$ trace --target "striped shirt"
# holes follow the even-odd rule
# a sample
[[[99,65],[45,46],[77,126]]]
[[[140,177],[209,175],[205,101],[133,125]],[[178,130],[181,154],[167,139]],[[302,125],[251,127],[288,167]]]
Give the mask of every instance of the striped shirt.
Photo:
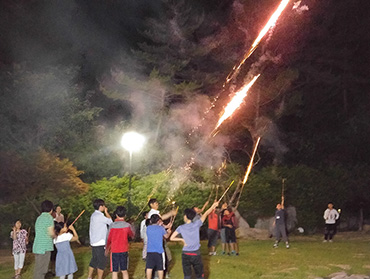
[[[53,218],[50,214],[49,212],[43,212],[37,219],[35,225],[35,239],[33,245],[33,253],[36,254],[45,254],[45,252],[54,250],[53,245],[53,241],[52,237],[49,233],[49,229],[50,227],[54,228],[54,223]]]

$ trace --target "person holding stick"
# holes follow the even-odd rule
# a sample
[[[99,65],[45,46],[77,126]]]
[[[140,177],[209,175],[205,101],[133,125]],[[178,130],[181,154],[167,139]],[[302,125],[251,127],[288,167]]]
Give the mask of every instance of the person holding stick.
[[[52,215],[53,209],[53,203],[48,200],[44,200],[41,205],[41,214],[37,219],[35,225],[35,237],[32,250],[35,256],[34,279],[43,279],[47,273],[50,261],[51,253],[54,249],[53,245],[54,231],[54,223]]]
[[[67,224],[63,222],[58,222],[60,223],[55,223],[55,233],[57,237],[53,240],[57,250],[55,266],[55,271],[56,275],[61,279],[65,279],[66,277],[69,279],[73,279],[73,274],[78,270],[74,255],[69,242],[78,241],[79,238],[77,233],[72,224],[67,228]]]
[[[89,265],[88,276],[89,279],[92,279],[92,276],[95,269],[97,269],[98,279],[102,279],[105,267],[107,263],[107,259],[105,255],[105,251],[106,239],[108,230],[107,226],[113,223],[113,222],[103,199],[96,199],[93,204],[95,210],[90,219],[90,229],[89,227],[90,244],[92,248],[92,258]]]
[[[143,241],[143,245],[142,256],[143,261],[147,260],[146,259],[147,253],[147,239],[146,228],[147,230],[148,211],[144,211],[142,214],[142,215],[144,219],[141,221],[140,226],[140,236]]]
[[[278,248],[278,245],[281,240],[282,239],[285,243],[288,250],[290,247],[286,231],[285,212],[283,203],[278,203],[276,207],[275,218],[273,225],[275,229],[275,234],[276,240],[273,246],[274,248]]]
[[[200,253],[200,236],[199,229],[203,224],[209,214],[220,204],[216,201],[201,217],[200,219],[193,222],[192,221],[196,214],[194,210],[188,208],[184,210],[184,224],[179,226],[169,239],[172,241],[178,241],[183,243],[182,256],[182,262],[184,277],[186,279],[190,279],[192,274],[192,266],[194,270],[197,279],[204,278],[203,265]],[[178,236],[181,234],[182,238]]]
[[[164,275],[164,270],[166,269],[165,258],[165,254],[163,244],[163,238],[167,239],[171,234],[171,230],[170,228],[166,231],[162,224],[162,220],[160,218],[158,214],[153,214],[149,220],[149,224],[146,231],[148,244],[147,250],[146,271],[146,278],[151,279],[153,270],[157,271],[159,279],[163,279]]]

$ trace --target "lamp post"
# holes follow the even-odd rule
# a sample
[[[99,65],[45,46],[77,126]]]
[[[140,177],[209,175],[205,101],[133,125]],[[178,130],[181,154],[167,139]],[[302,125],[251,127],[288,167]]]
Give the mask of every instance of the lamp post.
[[[135,152],[139,151],[142,147],[145,141],[145,137],[135,132],[127,132],[122,136],[121,143],[122,147],[129,152],[129,182],[128,203],[128,213],[131,214],[131,190],[132,170],[132,156],[133,152]]]

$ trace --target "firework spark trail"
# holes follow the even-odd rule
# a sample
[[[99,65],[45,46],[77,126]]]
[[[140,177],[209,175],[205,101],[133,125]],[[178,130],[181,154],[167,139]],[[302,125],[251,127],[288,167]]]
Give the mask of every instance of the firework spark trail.
[[[244,63],[252,54],[256,49],[263,38],[267,33],[269,30],[275,26],[277,21],[279,17],[286,7],[290,0],[282,0],[280,4],[273,14],[272,15],[269,20],[259,34],[251,46],[249,50],[245,55],[241,62],[240,62],[238,66],[234,66],[233,70],[230,72],[226,79],[224,86],[228,83],[238,74],[239,70]]]
[[[269,30],[270,30],[275,26],[277,21],[279,17],[286,7],[290,0],[282,0],[280,4],[276,10],[272,15],[269,20],[259,34],[251,46],[249,50],[245,55],[243,59],[238,66],[235,65],[232,70],[227,77],[225,82],[223,85],[224,89],[227,84],[238,74],[239,70],[244,63],[252,54],[258,46],[260,42]],[[205,116],[215,107],[215,105],[219,98],[219,93],[213,100],[209,108],[204,112],[204,116],[201,120],[201,122],[205,120]],[[194,132],[200,128],[201,124],[194,127],[191,130],[188,135],[190,138]],[[189,141],[186,142],[189,143]]]
[[[251,81],[239,90],[232,99],[227,105],[222,116],[220,118],[214,130],[215,130],[227,119],[228,119],[241,104],[246,96],[249,90],[253,85],[258,78],[259,78],[260,74],[256,75]]]
[[[242,183],[243,185],[244,186],[247,181],[252,168],[255,155],[261,138],[259,136],[258,138],[254,148],[252,156],[250,160],[250,162],[247,169],[245,176]]]

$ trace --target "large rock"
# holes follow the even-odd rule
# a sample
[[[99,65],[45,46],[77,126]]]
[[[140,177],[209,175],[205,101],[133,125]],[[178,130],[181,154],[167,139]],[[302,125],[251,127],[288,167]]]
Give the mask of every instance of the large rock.
[[[265,240],[269,239],[270,235],[269,231],[268,230],[253,228],[244,228],[240,227],[236,229],[236,234],[237,238],[247,239],[260,240]]]

